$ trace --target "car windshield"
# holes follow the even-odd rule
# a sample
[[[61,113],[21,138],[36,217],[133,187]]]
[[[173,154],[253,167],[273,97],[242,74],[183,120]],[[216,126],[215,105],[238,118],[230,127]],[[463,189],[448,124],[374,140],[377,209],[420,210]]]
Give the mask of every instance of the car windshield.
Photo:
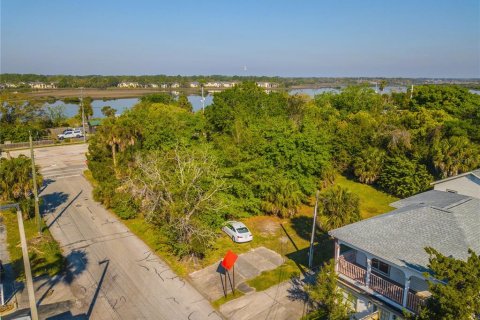
[[[246,233],[250,231],[245,227],[241,227],[236,229],[238,233]]]

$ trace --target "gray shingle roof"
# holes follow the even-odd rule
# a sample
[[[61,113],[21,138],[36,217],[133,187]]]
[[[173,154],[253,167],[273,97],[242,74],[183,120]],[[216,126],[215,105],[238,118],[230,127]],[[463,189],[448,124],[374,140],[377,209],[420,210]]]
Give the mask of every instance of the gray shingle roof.
[[[404,266],[424,271],[428,264],[428,255],[423,248],[431,246],[445,255],[465,260],[468,256],[468,247],[480,254],[480,199],[441,191],[429,191],[406,199],[395,202],[397,209],[386,214],[368,219],[330,231],[330,235],[369,253],[400,266]]]
[[[478,177],[476,178],[480,178],[480,168],[472,171],[463,173],[453,176],[440,180],[430,183],[433,185],[451,180],[452,180],[465,176],[472,175]]]

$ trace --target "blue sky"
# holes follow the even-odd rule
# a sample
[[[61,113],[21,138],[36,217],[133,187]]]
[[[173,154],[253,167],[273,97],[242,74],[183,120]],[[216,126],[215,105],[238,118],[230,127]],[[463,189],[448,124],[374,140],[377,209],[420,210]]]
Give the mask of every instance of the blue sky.
[[[304,76],[413,77],[480,77],[480,0],[447,1],[441,0],[402,1],[344,0],[340,1],[316,0],[292,1],[276,0],[206,1],[86,0],[1,0],[1,73],[140,75],[145,74],[193,75],[198,74]]]

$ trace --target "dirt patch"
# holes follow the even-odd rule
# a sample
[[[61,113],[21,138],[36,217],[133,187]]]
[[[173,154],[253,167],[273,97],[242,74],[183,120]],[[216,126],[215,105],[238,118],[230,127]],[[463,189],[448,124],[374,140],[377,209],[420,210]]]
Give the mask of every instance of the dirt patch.
[[[248,220],[248,224],[251,228],[256,230],[258,232],[263,236],[275,235],[279,231],[282,220],[276,217],[266,216],[257,216],[259,217],[254,217]]]

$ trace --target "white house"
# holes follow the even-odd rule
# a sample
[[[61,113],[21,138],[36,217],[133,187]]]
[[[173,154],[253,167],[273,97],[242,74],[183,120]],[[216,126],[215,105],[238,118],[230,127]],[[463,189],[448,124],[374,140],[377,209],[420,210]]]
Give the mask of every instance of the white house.
[[[148,85],[152,88],[157,88],[160,86],[157,84],[151,83],[153,84]]]
[[[34,89],[55,89],[56,87],[57,86],[53,83],[49,83],[47,84],[40,82],[32,82],[28,84],[30,85],[29,86]]]
[[[117,86],[117,87],[122,88],[140,88],[143,86],[136,82],[120,82]]]
[[[231,88],[235,86],[237,84],[234,82],[223,82],[221,83],[222,87],[227,88]]]
[[[257,82],[256,85],[262,88],[274,88],[278,87],[278,84],[274,83],[266,82]]]
[[[168,88],[168,84],[164,83],[160,85],[160,87],[166,89],[164,88]]]
[[[480,169],[468,172],[441,180],[432,183],[434,190],[444,191],[448,192],[457,193],[477,198],[480,198]]]
[[[432,190],[392,203],[397,209],[385,214],[342,227],[328,232],[335,240],[335,269],[339,278],[339,286],[349,293],[349,300],[356,312],[355,319],[380,319],[384,320],[403,319],[403,310],[415,313],[430,295],[423,273],[428,271],[429,256],[425,251],[425,247],[432,247],[447,256],[452,256],[458,259],[467,259],[469,247],[476,252],[480,251],[480,199],[458,193]]]
[[[195,81],[196,82],[191,82],[190,85],[191,88],[198,88],[200,85],[200,83]]]
[[[180,86],[180,84],[176,82],[171,84],[171,88],[179,88]]]
[[[220,88],[222,86],[221,82],[207,82],[205,85],[205,87],[218,88]]]

